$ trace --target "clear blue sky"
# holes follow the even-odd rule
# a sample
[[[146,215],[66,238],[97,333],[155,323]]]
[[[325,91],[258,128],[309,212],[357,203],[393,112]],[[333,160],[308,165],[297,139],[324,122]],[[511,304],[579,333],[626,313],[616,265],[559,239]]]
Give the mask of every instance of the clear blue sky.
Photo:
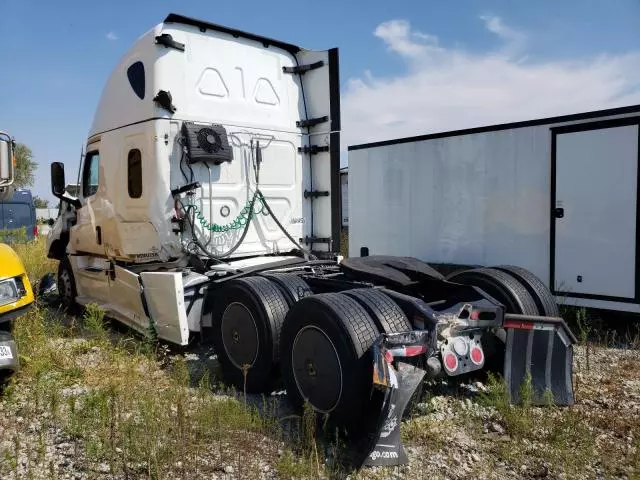
[[[501,38],[487,33],[487,25],[477,19],[484,14],[500,17],[504,23],[534,39],[527,47],[527,61],[579,60],[603,54],[614,55],[640,51],[640,0],[613,0],[609,2],[592,0],[496,1],[467,1],[447,2],[431,0],[398,1],[372,0],[365,2],[325,0],[321,2],[282,1],[272,2],[250,0],[230,2],[195,0],[114,0],[107,2],[68,0],[2,0],[0,4],[0,44],[2,48],[2,66],[0,70],[0,129],[7,130],[32,149],[36,160],[40,165],[34,190],[37,195],[50,199],[48,174],[50,161],[64,161],[68,166],[68,177],[74,176],[79,154],[104,82],[120,57],[137,37],[172,12],[203,19],[280,39],[312,49],[340,48],[343,91],[350,78],[364,78],[370,74],[381,80],[401,75],[410,68],[403,57],[390,53],[388,46],[374,32],[380,24],[396,19],[409,21],[412,29],[437,37],[439,44],[461,49],[471,55],[497,48]]]

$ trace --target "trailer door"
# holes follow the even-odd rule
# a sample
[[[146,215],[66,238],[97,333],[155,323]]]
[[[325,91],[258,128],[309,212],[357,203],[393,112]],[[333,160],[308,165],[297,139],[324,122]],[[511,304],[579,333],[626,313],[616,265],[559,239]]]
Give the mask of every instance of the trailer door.
[[[616,120],[556,128],[552,135],[552,206],[551,285],[559,297],[565,296],[630,302],[638,299],[637,266],[637,220],[638,198],[639,130],[640,118],[627,118]]]

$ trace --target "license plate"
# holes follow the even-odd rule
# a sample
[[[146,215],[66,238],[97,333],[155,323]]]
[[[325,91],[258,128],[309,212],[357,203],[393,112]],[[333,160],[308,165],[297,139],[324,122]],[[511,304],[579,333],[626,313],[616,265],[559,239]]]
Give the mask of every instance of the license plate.
[[[0,346],[0,359],[13,359],[13,355],[9,346]]]

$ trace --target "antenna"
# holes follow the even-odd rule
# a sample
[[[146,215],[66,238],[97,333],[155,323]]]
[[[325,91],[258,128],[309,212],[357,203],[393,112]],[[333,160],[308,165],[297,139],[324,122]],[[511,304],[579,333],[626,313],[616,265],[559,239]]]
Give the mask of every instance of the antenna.
[[[76,185],[76,188],[78,188],[78,191],[77,191],[75,196],[79,198],[80,188],[80,179],[83,165],[84,153],[84,145],[82,142],[81,146],[80,161],[79,159],[78,173]]]

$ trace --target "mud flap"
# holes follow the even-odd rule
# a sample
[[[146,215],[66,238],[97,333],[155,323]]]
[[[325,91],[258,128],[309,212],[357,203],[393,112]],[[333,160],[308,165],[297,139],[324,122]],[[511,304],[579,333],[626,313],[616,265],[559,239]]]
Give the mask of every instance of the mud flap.
[[[419,368],[403,362],[398,362],[398,369],[394,373],[397,379],[397,386],[387,390],[381,413],[378,419],[378,426],[375,436],[375,444],[371,447],[363,466],[394,466],[408,463],[408,459],[401,440],[400,431],[400,426],[404,411],[417,387],[422,382],[426,372]]]
[[[538,405],[553,403],[557,405],[573,405],[574,401],[572,376],[573,356],[573,344],[577,343],[575,337],[561,318],[529,316],[506,314],[503,326],[506,332],[506,340],[504,366],[504,379],[509,389],[511,401],[515,403],[520,401],[521,392],[526,379],[530,374],[532,391],[531,403]]]
[[[399,359],[427,354],[431,340],[430,334],[424,330],[399,334],[382,335],[380,341],[373,346],[374,374],[374,383],[377,395],[385,395],[379,409],[372,419],[373,428],[367,443],[363,447],[366,452],[366,457],[360,465],[365,466],[394,466],[408,463],[408,459],[402,444],[400,433],[400,427],[404,412],[414,393],[425,377],[426,371],[414,365],[402,361]],[[399,358],[393,366],[393,360],[394,356]]]

